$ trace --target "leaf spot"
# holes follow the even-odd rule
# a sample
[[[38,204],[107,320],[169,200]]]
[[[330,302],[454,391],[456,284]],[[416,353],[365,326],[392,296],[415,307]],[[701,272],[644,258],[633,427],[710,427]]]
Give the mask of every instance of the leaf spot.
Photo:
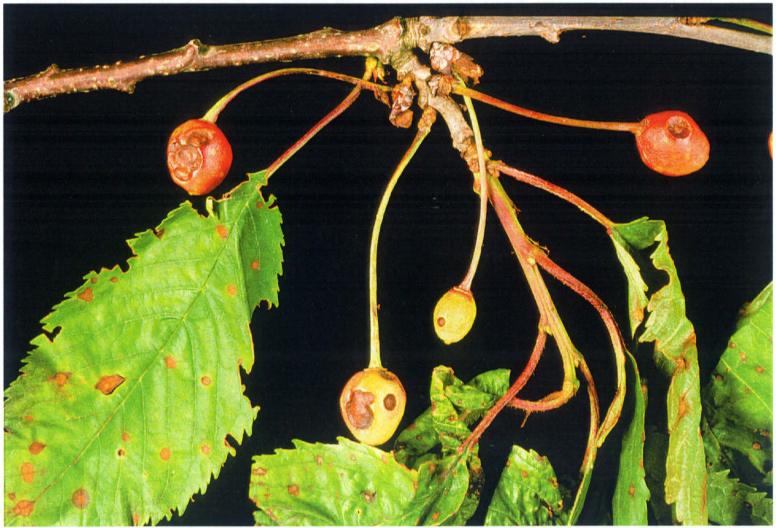
[[[298,496],[299,494],[299,487],[295,484],[291,484],[293,485],[289,485],[287,489],[289,494],[293,496]]]
[[[71,376],[71,372],[58,372],[49,378],[49,380],[59,387],[62,387],[67,384]]]
[[[628,489],[628,494],[631,496],[635,496],[635,486],[632,484],[631,483]]]
[[[79,298],[87,303],[92,301],[94,297],[94,296],[93,292],[91,288],[87,287],[82,293],[78,294],[78,298]]]
[[[172,356],[166,356],[164,359],[166,367],[172,369],[176,367],[177,363],[174,357]]]
[[[16,494],[12,492],[11,492],[7,494],[9,501],[15,501],[16,497]]]
[[[211,451],[211,450],[210,446],[207,443],[203,443],[200,447],[201,452],[205,455],[209,455]]]
[[[364,500],[368,503],[369,503],[373,502],[375,498],[376,492],[364,491],[362,495],[363,495]]]
[[[260,264],[259,260],[253,260],[251,263],[251,268],[254,270],[259,270],[260,268]]]
[[[207,386],[211,385],[212,381],[212,380],[209,376],[205,375],[201,377],[200,381],[203,386]]]
[[[113,393],[120,385],[124,383],[125,379],[123,376],[116,374],[101,377],[94,387],[105,395],[109,395]]]
[[[118,448],[116,454],[118,458],[123,458],[126,456],[126,452],[124,448]]]
[[[760,450],[762,447],[760,443],[755,441],[755,442],[752,443],[752,448],[755,450]]]
[[[131,440],[131,436],[128,432],[124,431],[123,431],[121,435],[121,440],[125,442],[129,442]]]
[[[34,421],[34,417],[31,415],[25,415],[23,418],[24,421],[30,423]]]
[[[89,495],[85,489],[80,488],[74,492],[72,496],[72,501],[75,507],[80,509],[84,509],[88,504],[90,499]]]
[[[159,455],[162,460],[165,461],[169,460],[171,456],[171,452],[169,448],[165,447],[160,450],[160,451]]]
[[[110,282],[115,283],[117,283],[119,279],[117,279],[119,278],[118,277],[114,277],[116,276],[110,278]]]
[[[35,475],[35,470],[33,464],[26,462],[21,465],[20,471],[22,480],[27,483],[33,483]]]
[[[227,294],[232,297],[234,297],[237,293],[237,288],[235,284],[231,283],[227,285],[226,290]]]
[[[681,356],[676,359],[676,368],[679,370],[685,370],[687,367],[687,363],[686,359],[682,356]]]
[[[433,521],[437,521],[440,515],[440,512],[434,512],[432,515],[432,519]]]
[[[96,284],[98,281],[97,277],[91,277],[90,281],[92,284]]]
[[[31,515],[34,509],[35,502],[27,500],[21,500],[15,506],[12,511],[15,515],[22,517],[27,517]]]
[[[30,444],[28,448],[29,452],[33,455],[37,455],[45,449],[46,445],[38,441],[35,441]]]
[[[267,470],[266,469],[262,467],[258,467],[253,470],[252,471],[253,474],[259,476],[264,476],[267,474]]]
[[[258,209],[262,209],[264,205],[262,201],[257,201],[256,204],[256,208]]]
[[[765,369],[761,366],[757,365],[759,366],[755,367],[756,372],[760,374],[764,373]]]
[[[550,480],[550,484],[552,487],[557,489],[559,485],[558,482],[557,478],[553,477]]]
[[[323,460],[322,456],[316,454],[315,461],[318,466],[321,466],[323,462]]]
[[[132,515],[132,519],[133,525],[138,526],[140,523],[140,517],[138,513],[133,513]]]
[[[524,470],[521,470],[521,475],[524,479],[529,477],[529,475],[528,471]]]
[[[746,353],[742,351],[742,352],[739,353],[739,358],[741,362],[745,362],[747,361],[747,357]]]
[[[228,230],[224,225],[220,224],[216,226],[216,232],[220,238],[225,239],[228,237]]]

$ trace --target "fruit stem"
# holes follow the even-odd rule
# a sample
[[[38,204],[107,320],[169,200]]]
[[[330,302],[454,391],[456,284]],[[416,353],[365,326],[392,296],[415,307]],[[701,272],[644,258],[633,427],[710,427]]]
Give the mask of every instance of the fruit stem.
[[[498,108],[527,118],[566,126],[605,130],[636,133],[640,130],[641,126],[640,122],[618,122],[583,120],[548,114],[518,106],[469,88],[460,84],[455,84],[453,88],[453,93],[471,98]]]
[[[468,96],[464,95],[464,99],[470,118],[477,150],[479,166],[478,178],[480,202],[478,225],[472,256],[468,270],[464,278],[459,287],[467,291],[471,290],[472,282],[476,273],[482,250],[488,206],[487,175],[486,165],[483,144],[477,117],[471,100]]]
[[[532,352],[526,365],[515,381],[508,390],[489,410],[469,436],[458,448],[458,453],[471,449],[472,446],[477,443],[482,435],[501,411],[517,394],[522,389],[532,376],[537,366],[545,347],[547,335],[544,321],[540,319],[538,332]]]
[[[372,91],[376,93],[381,92],[390,92],[390,87],[366,81],[366,78],[362,79],[331,71],[312,68],[303,68],[297,67],[276,70],[259,75],[239,85],[225,95],[211,107],[201,119],[215,123],[217,120],[221,111],[238,95],[245,90],[263,82],[267,80],[284,76],[300,74],[318,76],[350,83]],[[367,61],[375,59],[368,58]]]
[[[562,187],[536,176],[499,162],[494,167],[499,172],[507,175],[521,182],[526,183],[550,193],[574,205],[601,225],[606,229],[607,233],[611,233],[614,222],[586,201],[575,194]]]
[[[564,375],[561,390],[553,393],[538,402],[529,402],[514,399],[508,404],[530,412],[547,410],[560,407],[575,394],[579,384],[576,375],[576,366],[581,356],[571,340],[559,315],[542,276],[532,255],[532,251],[537,248],[524,232],[517,218],[515,206],[501,185],[497,177],[489,175],[488,180],[490,201],[515,252],[537,306],[540,316],[546,323],[545,332],[552,335],[560,353]]]
[[[369,368],[382,368],[380,353],[377,293],[377,255],[379,235],[389,200],[398,180],[409,163],[430,131],[433,118],[434,110],[428,105],[418,123],[418,130],[412,142],[403,155],[399,163],[390,178],[380,200],[374,222],[371,235],[369,258],[369,306],[370,328],[370,353]]]
[[[266,170],[266,177],[269,178],[275,172],[298,151],[310,141],[317,133],[340,115],[353,104],[360,95],[363,87],[358,83],[343,100],[312,127],[272,163]],[[376,63],[367,59],[367,63],[365,68],[364,79],[369,78],[374,70]]]

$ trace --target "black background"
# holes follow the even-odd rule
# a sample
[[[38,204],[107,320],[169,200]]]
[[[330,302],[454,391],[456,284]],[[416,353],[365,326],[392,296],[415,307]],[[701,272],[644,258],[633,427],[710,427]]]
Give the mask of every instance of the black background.
[[[555,46],[537,38],[473,40],[459,45],[485,68],[481,91],[546,112],[592,119],[634,121],[657,110],[680,109],[693,115],[713,145],[709,162],[701,172],[682,179],[661,177],[642,166],[630,135],[567,128],[533,122],[476,103],[485,142],[497,158],[578,192],[616,222],[647,215],[667,221],[672,251],[687,299],[687,312],[696,327],[704,381],[723,349],[739,308],[770,280],[772,265],[772,163],[765,144],[772,127],[772,60],[770,56],[666,37],[590,31],[565,34]],[[175,524],[252,524],[247,488],[250,456],[289,446],[291,438],[327,442],[347,433],[336,404],[340,388],[352,373],[366,366],[368,350],[366,270],[370,227],[383,186],[414,133],[389,126],[386,109],[367,93],[274,176],[268,190],[279,198],[286,242],[279,309],[257,311],[253,324],[257,357],[253,373],[244,377],[249,398],[262,407],[253,431],[203,497],[198,495]],[[186,197],[168,179],[163,156],[168,133],[180,122],[200,115],[233,86],[274,66],[258,65],[143,81],[132,96],[116,92],[70,95],[23,105],[4,116],[5,386],[14,379],[42,318],[90,270],[124,261],[130,254],[123,240],[156,224]],[[470,258],[478,207],[467,172],[440,120],[401,180],[391,202],[381,238],[379,268],[383,363],[401,377],[409,394],[405,424],[427,407],[428,378],[434,365],[449,364],[463,380],[495,367],[522,368],[535,336],[536,310],[505,237],[491,213],[480,270],[473,285],[479,312],[473,332],[461,343],[446,348],[433,334],[430,313],[439,295],[462,279]],[[194,37],[213,45],[288,36],[329,26],[347,30],[373,26],[395,16],[427,14],[531,14],[724,15],[771,20],[771,6],[754,6],[530,6],[247,6],[4,6],[5,79],[37,73],[53,62],[64,68],[106,63],[178,47]],[[350,87],[323,79],[281,78],[242,94],[218,119],[236,155],[230,177],[218,193],[238,183],[243,173],[263,168],[349,92]],[[504,181],[530,237],[549,247],[553,258],[598,292],[627,331],[625,281],[607,238],[595,224],[566,203],[516,182]],[[504,411],[483,439],[481,453],[488,478],[475,522],[480,523],[512,442],[548,454],[559,474],[575,476],[585,446],[587,412],[583,390],[560,411],[531,417],[522,430],[517,413]],[[605,406],[613,391],[612,358],[602,325],[588,305],[547,279],[571,336],[590,364]],[[604,522],[596,507],[609,503],[616,466],[620,427],[601,453],[583,522]],[[525,394],[538,397],[560,386],[560,364],[550,346]],[[360,76],[362,58],[303,62]]]

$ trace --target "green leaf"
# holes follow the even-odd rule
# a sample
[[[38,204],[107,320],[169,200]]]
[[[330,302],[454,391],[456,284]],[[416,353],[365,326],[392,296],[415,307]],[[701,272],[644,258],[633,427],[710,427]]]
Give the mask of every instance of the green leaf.
[[[709,427],[705,434],[705,443],[710,465],[715,469],[732,468],[735,476],[743,478],[751,484],[768,487],[772,462],[772,351],[772,284],[770,284],[748,305],[743,308],[737,327],[715,369],[710,382],[703,390],[704,414]]]
[[[673,525],[673,515],[670,506],[665,502],[664,493],[664,485],[666,473],[665,462],[668,449],[668,435],[658,431],[652,426],[647,429],[644,454],[645,480],[650,491],[649,507],[659,525]]]
[[[650,498],[650,493],[645,480],[644,457],[645,427],[646,399],[646,385],[642,385],[636,361],[630,353],[626,353],[633,375],[629,377],[630,384],[628,390],[634,404],[634,410],[631,422],[623,437],[620,457],[618,477],[612,502],[613,516],[614,525],[648,525],[647,502]]]
[[[266,183],[264,173],[256,173],[220,201],[208,202],[209,215],[199,215],[187,201],[175,210],[154,230],[145,231],[128,243],[134,252],[125,271],[117,267],[87,274],[83,285],[71,293],[42,321],[44,333],[34,339],[21,374],[5,392],[5,522],[9,524],[119,525],[154,522],[184,510],[193,494],[203,490],[235,449],[226,442],[229,435],[239,444],[250,431],[258,409],[243,394],[239,367],[250,372],[254,358],[249,324],[253,308],[261,301],[276,305],[282,254],[281,216],[272,199],[264,200],[259,188]]]
[[[675,505],[675,518],[683,524],[707,524],[707,514],[705,505],[706,477],[705,460],[700,432],[701,406],[698,355],[694,328],[686,316],[684,298],[676,269],[669,252],[667,231],[664,222],[642,218],[626,224],[615,224],[612,228],[612,239],[626,272],[630,292],[641,290],[646,282],[632,279],[640,275],[633,259],[623,259],[624,249],[629,255],[650,249],[649,257],[653,267],[666,275],[667,283],[650,294],[646,309],[648,317],[640,328],[639,302],[631,304],[631,327],[644,329],[637,340],[642,343],[654,342],[655,361],[671,379],[667,396],[667,417],[669,440],[666,463],[665,497],[667,503]]]
[[[398,435],[394,446],[397,460],[411,467],[415,467],[430,457],[434,458],[439,455],[431,453],[438,447],[442,456],[454,453],[458,447],[470,434],[470,427],[485,414],[490,407],[508,390],[510,373],[509,369],[499,369],[488,371],[477,376],[465,384],[455,376],[451,368],[444,366],[437,366],[432,373],[430,391],[431,408],[426,410],[411,424]]]
[[[483,480],[482,468],[475,449],[464,455],[458,455],[457,449],[470,433],[468,427],[484,414],[509,387],[509,370],[496,370],[483,373],[465,384],[457,378],[449,367],[440,366],[433,370],[430,386],[431,408],[423,413],[397,437],[394,454],[339,438],[338,445],[310,444],[294,440],[294,450],[277,450],[275,454],[254,457],[250,496],[261,512],[254,516],[258,523],[331,525],[416,524],[464,524],[476,512]]]
[[[555,472],[547,458],[540,455],[532,450],[526,450],[519,446],[513,445],[506,466],[501,476],[485,518],[485,525],[494,526],[565,524],[567,516]]]
[[[397,525],[440,524],[450,519],[462,506],[468,486],[468,472],[462,457],[450,456],[439,461],[422,463],[419,470],[410,469],[396,461],[393,454],[339,437],[337,445],[307,443],[295,440],[293,449],[277,449],[273,455],[254,456],[250,487],[250,497],[262,513],[256,516],[257,521],[269,521],[282,525]]]
[[[767,493],[742,483],[738,480],[729,476],[730,470],[710,471],[707,491],[709,519],[716,524],[731,525],[737,524],[744,525],[772,525],[773,500],[767,497]]]

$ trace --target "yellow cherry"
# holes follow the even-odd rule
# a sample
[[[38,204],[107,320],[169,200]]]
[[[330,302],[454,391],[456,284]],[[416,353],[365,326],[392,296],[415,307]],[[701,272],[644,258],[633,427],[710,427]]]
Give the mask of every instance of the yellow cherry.
[[[375,446],[383,444],[391,438],[401,422],[406,404],[406,393],[398,377],[386,369],[378,367],[361,370],[353,375],[344,386],[339,400],[341,415],[352,435],[359,441],[365,444]]]
[[[448,291],[438,300],[433,313],[433,323],[436,334],[445,344],[451,344],[459,341],[467,335],[471,328],[476,317],[476,304],[472,295],[471,291],[455,286]]]

